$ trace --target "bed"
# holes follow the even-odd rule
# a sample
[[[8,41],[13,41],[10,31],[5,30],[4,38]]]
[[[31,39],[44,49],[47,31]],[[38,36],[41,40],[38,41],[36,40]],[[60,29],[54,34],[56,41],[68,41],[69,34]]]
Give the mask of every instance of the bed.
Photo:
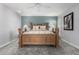
[[[55,28],[54,32],[53,30],[51,31],[48,30],[48,24],[47,23],[45,24],[31,24],[31,30],[29,31],[25,30],[27,31],[22,31],[21,27],[20,29],[19,27],[19,47],[23,47],[25,45],[52,45],[56,47],[58,46],[58,40],[59,32],[58,34],[59,30],[58,28]],[[40,26],[42,29],[42,30],[37,29],[39,30],[37,30],[33,29],[33,26]],[[44,30],[44,26],[46,26],[45,28]],[[41,27],[41,26],[42,26],[43,27]],[[40,27],[38,27],[38,28],[39,28]]]

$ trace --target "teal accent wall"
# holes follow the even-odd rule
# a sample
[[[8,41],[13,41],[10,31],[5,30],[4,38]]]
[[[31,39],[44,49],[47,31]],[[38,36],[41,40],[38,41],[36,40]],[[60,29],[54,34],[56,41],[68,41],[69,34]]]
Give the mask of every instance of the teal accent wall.
[[[58,22],[58,17],[56,16],[21,16],[21,27],[23,27],[26,23],[29,27],[31,22],[35,24],[36,24],[49,23],[50,26],[52,24],[56,26],[57,20]]]

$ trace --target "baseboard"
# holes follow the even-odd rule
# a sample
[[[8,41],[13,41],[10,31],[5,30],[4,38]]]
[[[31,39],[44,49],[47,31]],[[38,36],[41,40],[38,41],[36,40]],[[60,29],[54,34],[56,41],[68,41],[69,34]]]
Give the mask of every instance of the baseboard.
[[[63,41],[76,48],[79,49],[79,46],[76,45],[66,40],[62,39],[61,40]]]
[[[0,46],[0,48],[4,47],[8,45],[14,41],[16,40],[11,40],[13,41],[10,41]]]

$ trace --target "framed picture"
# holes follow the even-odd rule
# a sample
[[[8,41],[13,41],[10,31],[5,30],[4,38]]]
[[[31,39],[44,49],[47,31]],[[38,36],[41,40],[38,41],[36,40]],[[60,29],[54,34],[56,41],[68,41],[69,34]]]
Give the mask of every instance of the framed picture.
[[[64,16],[64,30],[73,30],[73,12],[69,13],[68,15]]]

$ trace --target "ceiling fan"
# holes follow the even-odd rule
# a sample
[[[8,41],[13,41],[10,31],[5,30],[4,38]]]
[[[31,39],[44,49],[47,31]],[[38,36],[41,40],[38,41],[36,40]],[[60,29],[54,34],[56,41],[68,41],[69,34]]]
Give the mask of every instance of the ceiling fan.
[[[27,8],[42,8],[40,7],[47,8],[52,8],[49,6],[44,5],[41,3],[36,3],[32,6]]]

